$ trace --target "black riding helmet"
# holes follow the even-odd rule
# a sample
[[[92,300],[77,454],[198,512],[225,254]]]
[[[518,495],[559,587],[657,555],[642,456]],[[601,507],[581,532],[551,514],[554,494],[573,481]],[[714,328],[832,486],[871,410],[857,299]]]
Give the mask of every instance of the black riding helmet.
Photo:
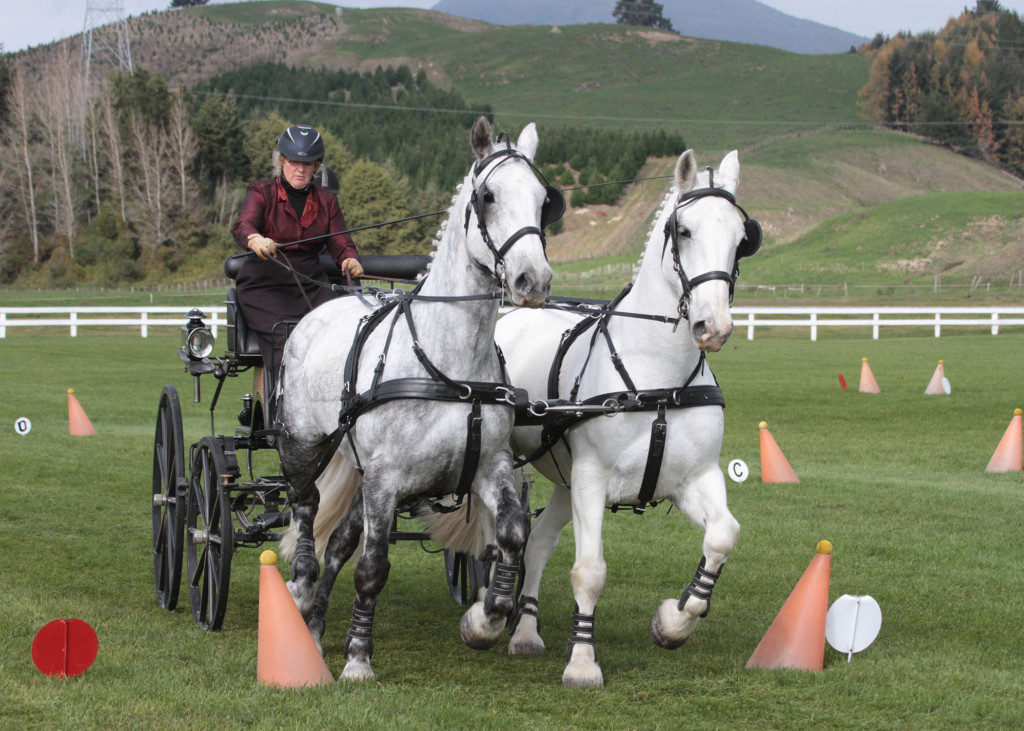
[[[279,138],[277,146],[279,153],[290,160],[297,162],[314,162],[321,161],[325,155],[325,147],[323,139],[316,129],[308,125],[299,124],[289,127]]]

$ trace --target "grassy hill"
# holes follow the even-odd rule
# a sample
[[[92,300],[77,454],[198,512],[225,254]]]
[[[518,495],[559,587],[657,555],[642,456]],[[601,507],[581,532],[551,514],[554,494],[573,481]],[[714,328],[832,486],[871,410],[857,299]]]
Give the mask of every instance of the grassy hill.
[[[161,71],[174,83],[187,84],[256,60],[278,60],[314,67],[366,69],[403,63],[458,91],[471,104],[490,104],[500,126],[515,130],[533,119],[543,128],[552,125],[603,125],[632,129],[659,127],[682,132],[702,163],[716,163],[727,150],[738,148],[742,167],[740,201],[766,228],[765,254],[744,267],[744,281],[832,281],[846,275],[871,283],[931,277],[936,269],[958,261],[944,275],[967,280],[1024,267],[1018,247],[1000,248],[998,264],[981,255],[971,237],[953,235],[959,226],[982,232],[990,215],[1014,222],[1013,195],[990,199],[1004,201],[1003,209],[971,208],[989,197],[939,195],[962,191],[1021,191],[1021,180],[912,136],[868,128],[857,114],[857,91],[866,82],[870,60],[854,54],[804,56],[761,46],[689,38],[665,32],[608,24],[569,26],[498,26],[435,12],[407,9],[354,10],[306,1],[269,0],[152,13],[130,20],[134,56],[140,66]],[[666,180],[633,185],[616,207],[594,206],[568,211],[563,232],[552,239],[551,254],[556,261],[589,260],[581,269],[601,270],[596,279],[619,283],[643,246],[651,214],[665,192]],[[45,61],[52,45],[16,55],[17,62],[28,69]],[[918,246],[910,256],[899,243],[910,220],[927,224],[913,235]],[[650,160],[643,174],[655,176],[671,173],[673,159]],[[1020,232],[1009,223],[999,229],[1009,240]],[[923,266],[900,265],[903,260],[927,259]],[[877,237],[877,248],[857,242]],[[813,254],[831,246],[819,263]],[[929,256],[941,244],[942,257]]]

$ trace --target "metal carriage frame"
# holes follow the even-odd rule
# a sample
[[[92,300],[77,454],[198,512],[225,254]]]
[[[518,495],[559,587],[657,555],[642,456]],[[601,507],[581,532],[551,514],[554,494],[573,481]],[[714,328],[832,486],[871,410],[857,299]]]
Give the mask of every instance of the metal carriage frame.
[[[178,354],[194,381],[193,402],[201,402],[201,376],[212,375],[218,383],[210,404],[210,432],[185,449],[181,401],[175,385],[164,385],[158,404],[153,454],[152,527],[155,589],[158,605],[168,611],[176,608],[181,592],[181,576],[184,568],[193,619],[202,630],[220,630],[226,612],[234,550],[279,541],[289,521],[286,479],[281,475],[254,476],[253,452],[276,448],[271,425],[273,404],[267,399],[264,364],[254,335],[249,329],[232,286],[227,295],[227,343],[223,357],[211,357],[213,342],[199,309],[190,310]],[[487,586],[491,560],[445,549],[430,550],[424,545],[424,551],[443,552],[446,584],[454,600],[461,604],[474,601],[480,588]],[[381,256],[362,256],[366,278],[411,283],[430,261],[426,256]],[[253,392],[244,395],[234,435],[217,434],[215,412],[226,380],[253,371]],[[398,507],[388,541],[430,541],[429,535],[421,530],[401,530],[399,521],[422,509],[442,510],[441,502],[419,500],[417,504]],[[320,259],[333,284],[342,284],[342,273],[325,253]],[[225,275],[234,280],[245,254],[235,254],[225,262]],[[528,508],[530,483],[528,473],[522,472],[520,498]],[[295,323],[280,322],[281,337],[287,337]]]

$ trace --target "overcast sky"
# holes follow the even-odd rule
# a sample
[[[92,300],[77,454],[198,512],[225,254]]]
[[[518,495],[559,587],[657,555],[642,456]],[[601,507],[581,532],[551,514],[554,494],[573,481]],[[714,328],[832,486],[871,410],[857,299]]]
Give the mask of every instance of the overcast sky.
[[[901,30],[919,31],[940,29],[949,17],[958,15],[966,5],[974,6],[974,0],[760,0],[766,4],[795,16],[817,21],[868,37],[880,31],[890,36]],[[8,52],[62,38],[82,31],[87,0],[0,0],[0,42]],[[436,0],[343,0],[335,4],[356,7],[403,6],[425,8],[434,5]],[[124,0],[127,15],[137,15],[149,10],[166,9],[171,0]],[[1024,13],[1024,0],[1001,0],[1001,6]],[[679,21],[678,26],[685,28],[685,23]]]

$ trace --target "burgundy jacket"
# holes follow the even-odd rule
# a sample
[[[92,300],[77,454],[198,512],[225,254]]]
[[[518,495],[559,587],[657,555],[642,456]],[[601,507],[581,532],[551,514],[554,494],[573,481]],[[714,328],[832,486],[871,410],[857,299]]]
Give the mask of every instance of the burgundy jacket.
[[[247,241],[250,234],[259,233],[281,244],[334,231],[344,231],[347,227],[335,195],[311,183],[301,221],[290,204],[284,188],[279,178],[258,180],[250,184],[238,218],[232,228],[232,232],[238,245],[244,250],[248,250]],[[319,251],[325,242],[332,257],[338,265],[346,258],[358,258],[358,253],[350,236],[342,234],[288,248],[286,252],[297,251],[305,249]]]
[[[247,240],[252,233],[259,233],[280,244],[347,229],[335,195],[311,183],[301,220],[297,216],[279,178],[257,180],[250,184],[240,213],[232,228],[233,236],[240,247],[248,251]],[[236,292],[250,328],[267,337],[274,332],[276,323],[283,321],[297,321],[312,308],[336,296],[331,290],[298,280],[293,274],[275,262],[262,260],[254,254],[242,265],[236,280]],[[319,253],[326,243],[329,253],[338,265],[346,258],[358,258],[356,247],[347,233],[327,237],[278,250],[277,261],[285,261],[296,270],[313,279],[326,282],[327,276],[319,262]]]

